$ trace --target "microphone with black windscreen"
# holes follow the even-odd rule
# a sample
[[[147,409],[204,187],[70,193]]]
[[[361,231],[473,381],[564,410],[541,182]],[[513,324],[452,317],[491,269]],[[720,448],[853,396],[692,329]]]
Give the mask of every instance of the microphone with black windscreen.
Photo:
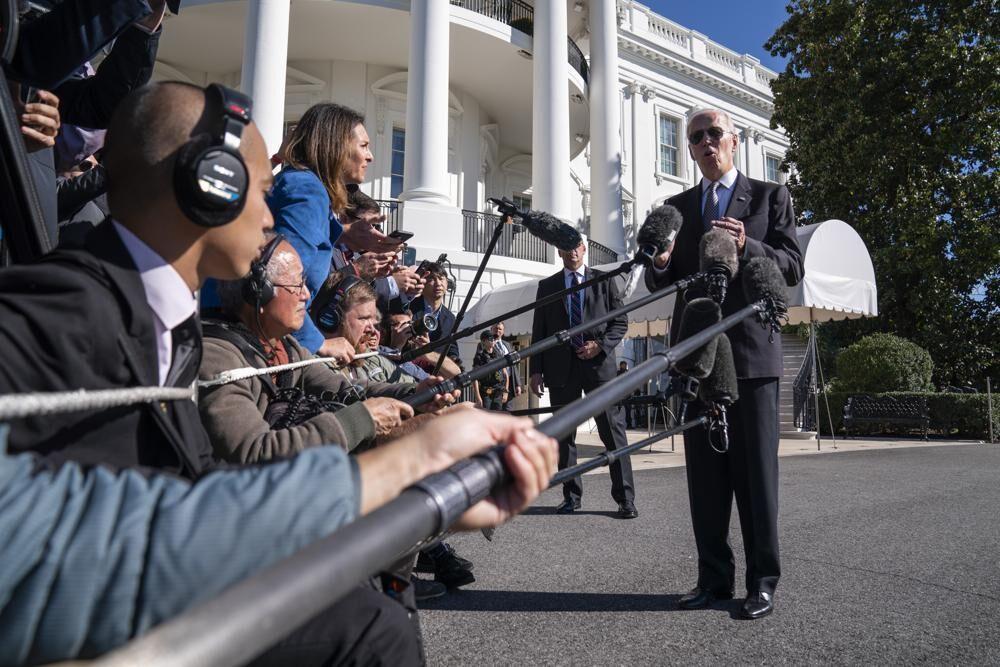
[[[718,303],[708,298],[697,298],[687,303],[682,314],[678,339],[678,343],[693,337],[700,332],[717,323],[722,319],[721,308]],[[680,373],[701,380],[707,377],[711,373],[716,354],[716,348],[718,344],[718,336],[714,336],[709,342],[677,361],[675,367]]]
[[[724,230],[714,229],[705,233],[702,237],[699,244],[699,259],[700,271],[707,274],[707,288],[708,295],[720,304],[725,300],[727,286],[737,274],[739,265],[737,245],[734,237]]]
[[[683,223],[683,219],[679,211],[673,205],[665,204],[652,210],[646,218],[637,234],[638,249],[636,255],[636,259],[648,266],[652,264],[654,257],[667,251],[673,243]]]
[[[507,199],[490,198],[489,201],[496,206],[502,217],[520,218],[520,225],[525,228],[534,236],[562,251],[572,250],[579,246],[582,241],[582,237],[576,229],[548,213],[541,211],[524,211],[518,208],[514,203]]]
[[[706,425],[709,444],[716,453],[724,453],[728,451],[729,441],[727,411],[727,407],[733,404],[738,398],[737,376],[730,341],[725,334],[719,336],[712,372],[700,383],[698,395],[700,400],[708,406],[709,420]]]
[[[782,320],[787,317],[787,285],[776,263],[770,259],[763,256],[749,260],[743,268],[742,281],[745,297],[748,303],[753,303],[763,301],[765,305],[764,312],[759,313],[758,319],[764,327],[770,326],[772,341],[774,333],[779,333]]]
[[[739,398],[736,372],[731,344],[727,335],[720,335],[717,340],[716,352],[711,372],[700,384],[698,390],[698,398],[704,402],[727,406],[732,404]]]

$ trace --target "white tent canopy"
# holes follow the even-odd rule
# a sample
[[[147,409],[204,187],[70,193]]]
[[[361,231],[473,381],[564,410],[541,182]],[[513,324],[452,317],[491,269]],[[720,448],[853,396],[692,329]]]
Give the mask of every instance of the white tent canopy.
[[[804,259],[805,271],[803,282],[789,290],[789,323],[815,322],[877,315],[877,292],[873,267],[866,247],[858,234],[847,224],[838,219],[797,228],[797,236]],[[537,280],[508,284],[485,294],[466,314],[467,325],[477,324],[535,300]],[[673,309],[674,295],[630,312],[629,336],[646,335],[662,335]],[[505,321],[505,335],[531,334],[532,316],[531,311]],[[629,302],[649,294],[641,279]],[[615,269],[620,264],[608,264],[596,268],[607,270]]]
[[[863,241],[854,229],[843,221],[833,219],[823,222],[798,228],[797,237],[804,259],[805,271],[803,280],[790,291],[789,323],[817,322],[877,316],[877,288],[871,258]]]

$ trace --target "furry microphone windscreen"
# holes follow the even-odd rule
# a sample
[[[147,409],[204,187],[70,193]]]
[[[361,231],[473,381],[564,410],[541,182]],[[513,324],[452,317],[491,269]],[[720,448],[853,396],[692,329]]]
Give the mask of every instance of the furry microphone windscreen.
[[[726,335],[719,335],[714,364],[711,372],[699,385],[699,397],[702,401],[728,405],[734,403],[738,398],[737,376],[733,356],[731,344]]]
[[[727,281],[731,281],[735,276],[738,270],[738,256],[736,240],[732,235],[721,229],[714,229],[703,234],[699,247],[699,255],[700,271],[711,273],[721,273],[725,275]]]
[[[681,214],[673,205],[665,204],[651,211],[638,231],[636,239],[639,246],[648,245],[655,246],[657,254],[664,252],[668,249],[675,239],[682,225],[683,221]]]
[[[582,237],[577,230],[550,214],[539,211],[529,211],[521,217],[521,222],[531,234],[562,251],[574,250],[582,241]]]
[[[749,304],[762,300],[771,300],[780,312],[785,312],[787,308],[787,289],[785,281],[776,264],[773,260],[763,257],[759,257],[749,260],[743,270],[743,286],[746,299]]]
[[[682,314],[680,328],[678,336],[678,343],[692,337],[709,327],[719,322],[722,318],[721,308],[715,301],[709,298],[696,298],[687,303]],[[719,337],[717,336],[675,363],[678,372],[700,380],[705,378],[711,373],[715,358]]]

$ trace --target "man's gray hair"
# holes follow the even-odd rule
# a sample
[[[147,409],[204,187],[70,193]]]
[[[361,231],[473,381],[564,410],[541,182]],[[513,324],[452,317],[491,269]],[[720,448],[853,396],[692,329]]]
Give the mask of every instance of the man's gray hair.
[[[689,125],[699,116],[711,114],[717,114],[723,118],[725,126],[723,129],[735,133],[737,132],[736,127],[730,115],[725,110],[714,108],[702,108],[692,111],[688,116],[688,123]]]
[[[217,281],[217,293],[219,297],[221,310],[229,318],[238,319],[246,302],[243,297],[243,290],[248,278],[248,276],[236,280],[226,281]],[[266,268],[267,277],[273,283],[285,281],[292,261],[295,256],[294,249],[287,241],[282,241],[275,250]],[[266,238],[270,241],[274,234],[269,232]]]

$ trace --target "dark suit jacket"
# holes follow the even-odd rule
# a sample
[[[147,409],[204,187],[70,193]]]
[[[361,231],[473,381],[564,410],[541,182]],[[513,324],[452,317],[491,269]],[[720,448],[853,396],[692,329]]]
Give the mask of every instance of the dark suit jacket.
[[[509,368],[508,380],[507,391],[508,389],[510,399],[513,399],[515,389],[522,386],[522,381],[518,369],[518,365],[516,364]],[[509,341],[502,341],[505,348],[509,351],[513,351],[513,347]]]
[[[51,90],[70,77],[76,69],[96,55],[99,50],[129,27],[134,22],[151,13],[147,0],[77,0],[60,3],[45,15],[21,26],[16,50],[10,68],[10,78],[44,89]]]
[[[103,223],[88,236],[86,250],[56,250],[33,264],[0,270],[0,393],[155,386],[159,376],[153,319],[139,274],[119,236],[109,223]],[[201,423],[195,402],[183,400],[157,404],[142,404],[99,411],[68,413],[11,421],[10,445],[12,451],[34,450],[51,463],[73,460],[85,464],[103,463],[113,468],[152,467],[193,478],[213,467],[211,447]]]
[[[118,37],[111,51],[98,67],[94,76],[86,79],[72,78],[62,83],[53,91],[60,99],[59,111],[63,123],[94,129],[107,128],[113,113],[122,99],[134,90],[148,83],[152,76],[162,28],[151,34],[133,26],[124,30]]]
[[[579,360],[569,344],[558,346],[530,358],[530,374],[541,373],[546,385],[553,387],[564,386],[572,370],[581,370],[589,375],[590,384],[609,381],[615,377],[617,370],[614,350],[627,330],[627,318],[623,315],[583,334],[584,340],[595,340],[602,350],[594,359]],[[583,316],[585,321],[591,321],[623,306],[618,287],[613,278],[602,282],[586,290]],[[532,344],[536,343],[553,334],[569,327],[566,299],[535,309],[532,332]],[[536,299],[541,299],[551,294],[565,289],[565,281],[562,268],[557,273],[539,281]],[[601,273],[586,266],[584,276],[587,281]]]
[[[750,179],[739,173],[725,215],[743,221],[747,237],[745,250],[740,260],[741,269],[753,257],[767,257],[773,259],[790,287],[801,281],[804,269],[796,235],[793,209],[789,193],[783,185]],[[683,224],[678,234],[670,261],[665,272],[657,276],[651,269],[645,272],[646,285],[653,291],[699,271],[699,242],[704,233],[701,208],[701,183],[671,198],[666,202],[678,208],[683,217]],[[779,336],[769,343],[769,332],[753,319],[747,319],[729,330],[737,375],[740,379],[778,377],[782,375],[782,356]],[[746,307],[741,276],[739,272],[729,286],[722,308],[724,317]],[[676,342],[685,299],[677,298],[671,328],[671,340]]]
[[[446,307],[442,305],[438,315],[438,329],[430,334],[430,338],[431,342],[437,341],[444,336],[450,334],[455,322],[455,315]],[[413,314],[416,317],[423,313],[426,307],[423,297],[420,296],[410,301],[410,310]],[[448,346],[446,355],[463,368],[457,344],[453,343]]]

